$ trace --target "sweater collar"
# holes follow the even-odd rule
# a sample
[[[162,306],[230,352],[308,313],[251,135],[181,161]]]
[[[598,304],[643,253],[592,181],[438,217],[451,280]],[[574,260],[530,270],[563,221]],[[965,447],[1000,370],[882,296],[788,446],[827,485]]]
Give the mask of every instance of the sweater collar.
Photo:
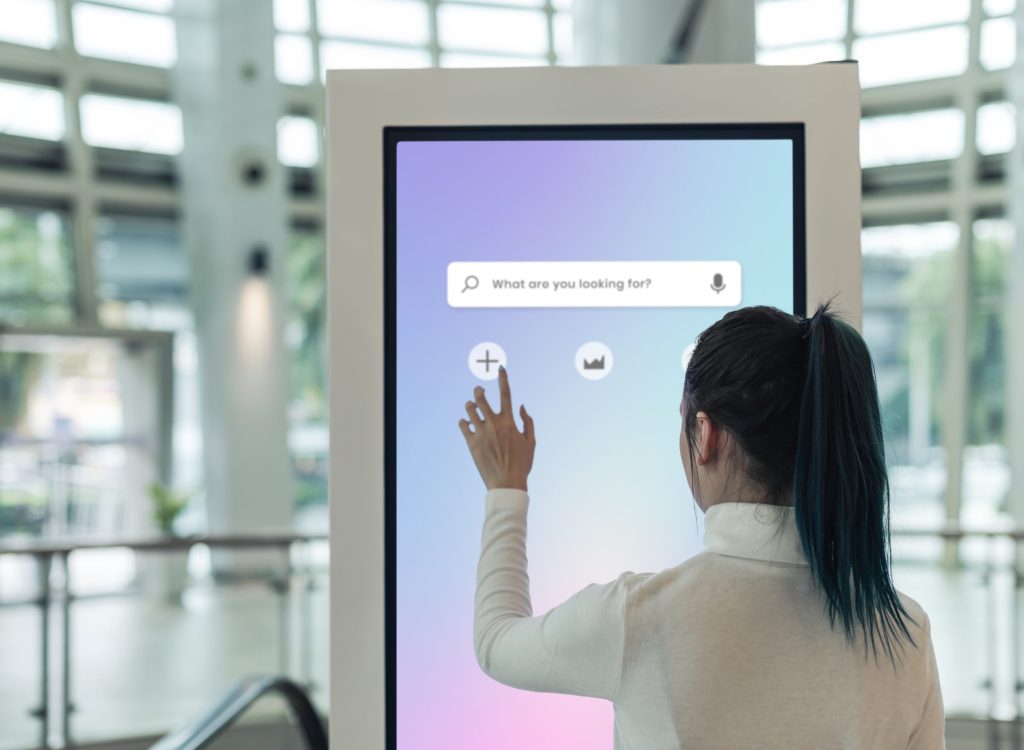
[[[705,512],[704,550],[723,555],[771,562],[806,565],[807,561],[801,545],[795,521],[795,509],[790,506],[774,506],[757,503],[726,502],[713,505]]]

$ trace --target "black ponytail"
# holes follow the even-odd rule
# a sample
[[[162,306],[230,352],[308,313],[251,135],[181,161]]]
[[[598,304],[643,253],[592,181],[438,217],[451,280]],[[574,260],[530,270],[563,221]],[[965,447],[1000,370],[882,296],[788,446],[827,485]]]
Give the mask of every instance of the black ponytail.
[[[829,312],[826,304],[807,322],[807,371],[799,413],[794,474],[794,498],[798,530],[807,559],[824,596],[830,623],[839,624],[851,642],[858,628],[876,655],[879,644],[890,660],[895,660],[895,647],[902,638],[912,641],[906,622],[909,618],[892,581],[889,562],[889,489],[874,367],[864,340],[852,327]]]
[[[879,647],[895,665],[898,645],[904,640],[914,643],[906,622],[911,621],[891,580],[889,539],[889,492],[875,374],[868,349],[860,335],[823,305],[811,319],[798,318],[771,307],[751,307],[731,312],[700,335],[687,369],[684,396],[686,417],[685,432],[694,456],[697,411],[702,411],[731,434],[742,451],[742,470],[769,503],[794,505],[800,539],[814,578],[822,592],[826,612],[833,627],[839,626],[852,644],[858,631],[877,658]]]

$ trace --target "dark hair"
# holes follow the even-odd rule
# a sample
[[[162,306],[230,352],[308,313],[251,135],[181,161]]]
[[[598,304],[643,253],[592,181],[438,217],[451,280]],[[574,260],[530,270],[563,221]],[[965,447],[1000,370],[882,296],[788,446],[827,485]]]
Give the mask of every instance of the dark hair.
[[[840,625],[851,644],[859,628],[877,658],[877,644],[895,664],[895,647],[903,638],[913,643],[907,624],[910,619],[892,582],[889,560],[889,490],[875,374],[868,348],[856,330],[832,313],[826,303],[810,319],[796,317],[770,307],[750,307],[730,312],[700,335],[687,368],[684,392],[685,430],[693,458],[695,451],[696,415],[699,410],[732,436],[741,451],[742,467],[749,481],[764,491],[767,501],[785,505],[792,496],[800,539],[813,576],[822,593],[830,623]]]

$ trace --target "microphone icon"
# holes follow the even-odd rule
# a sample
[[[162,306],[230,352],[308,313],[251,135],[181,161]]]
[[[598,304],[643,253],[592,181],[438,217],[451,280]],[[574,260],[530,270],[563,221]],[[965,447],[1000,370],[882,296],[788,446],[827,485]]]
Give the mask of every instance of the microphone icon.
[[[723,280],[722,274],[716,273],[713,277],[713,282],[711,285],[711,289],[715,291],[716,293],[720,293],[726,286]]]

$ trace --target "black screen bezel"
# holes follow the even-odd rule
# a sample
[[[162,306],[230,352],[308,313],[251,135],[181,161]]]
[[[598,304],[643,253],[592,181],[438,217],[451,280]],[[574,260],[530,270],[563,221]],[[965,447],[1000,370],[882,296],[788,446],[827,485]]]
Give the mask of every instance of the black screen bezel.
[[[790,140],[793,144],[793,314],[806,316],[806,207],[805,128],[803,123],[702,124],[615,125],[577,125],[384,127],[383,132],[384,162],[383,182],[384,192],[384,329],[385,509],[384,579],[385,607],[385,690],[386,750],[397,750],[397,672],[395,660],[397,627],[396,606],[396,506],[395,417],[396,381],[394,366],[396,358],[396,202],[397,145],[405,141],[589,140]]]

